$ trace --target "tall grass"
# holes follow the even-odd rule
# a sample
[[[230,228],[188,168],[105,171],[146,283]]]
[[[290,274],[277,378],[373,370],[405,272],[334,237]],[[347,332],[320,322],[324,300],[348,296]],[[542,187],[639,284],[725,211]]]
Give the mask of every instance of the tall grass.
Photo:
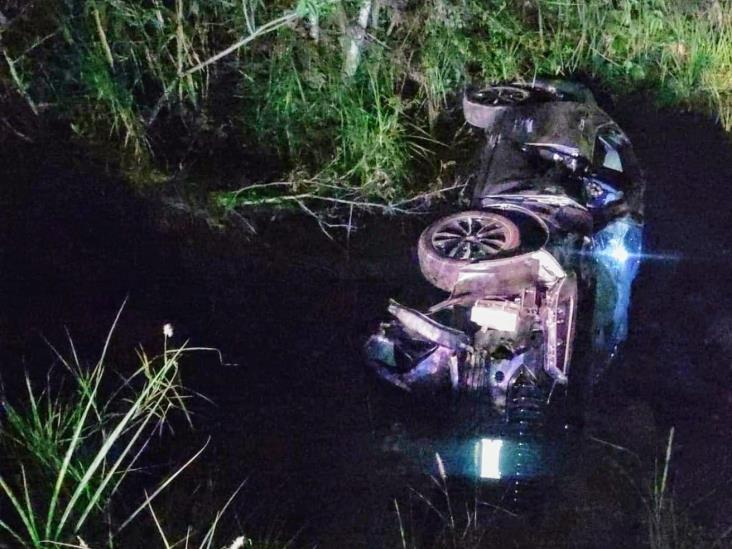
[[[283,159],[294,170],[333,184],[360,189],[364,195],[392,198],[400,191],[397,182],[406,178],[409,155],[420,150],[420,137],[416,129],[408,130],[404,118],[405,101],[392,92],[398,84],[394,69],[381,59],[367,61],[362,71],[345,85],[341,76],[337,58],[322,60],[315,51],[299,51],[295,37],[283,41],[285,47],[268,62],[267,79],[264,85],[258,82],[244,83],[241,89],[251,110],[243,113],[242,120],[259,141],[277,144]]]
[[[729,531],[716,538],[690,520],[688,514],[688,509],[678,503],[674,495],[671,479],[671,467],[674,444],[675,428],[670,429],[662,461],[656,461],[655,470],[646,494],[642,498],[646,513],[646,522],[648,530],[648,544],[651,549],[690,549],[700,547],[719,547]]]
[[[361,192],[364,197],[387,203],[425,189],[440,162],[432,159],[442,151],[435,138],[441,115],[466,83],[584,74],[612,91],[647,90],[667,104],[697,109],[717,117],[725,129],[732,130],[732,0],[690,4],[675,0],[531,0],[431,0],[409,3],[349,0],[255,0],[204,2],[189,0],[92,0],[82,3],[50,0],[33,5],[0,29],[3,54],[0,83],[39,114],[68,122],[82,141],[99,145],[124,166],[153,166],[169,174],[192,160],[199,145],[226,139],[276,155],[282,163],[280,178],[293,184],[278,191],[342,197]],[[373,9],[356,70],[343,71],[358,14],[366,3]],[[224,204],[252,203],[253,195],[225,195]]]
[[[577,521],[595,522],[616,521],[612,504],[605,508],[596,494],[594,505],[586,506],[586,501],[571,500],[561,501],[558,508],[556,496],[549,496],[549,504],[544,504],[540,512],[547,514],[545,522],[532,515],[524,516],[514,508],[505,508],[481,497],[481,487],[477,484],[472,491],[463,489],[457,492],[451,484],[440,456],[436,455],[437,475],[430,477],[432,489],[429,494],[410,488],[410,498],[395,499],[392,513],[397,535],[391,546],[406,549],[433,547],[456,549],[472,549],[504,546],[509,539],[514,546],[529,547],[584,546],[590,543],[600,543],[597,538],[572,538],[572,520],[566,520],[574,511]],[[633,519],[646,526],[646,533],[639,536],[628,530],[625,543],[636,543],[655,549],[688,549],[700,547],[720,547],[732,530],[728,529],[717,537],[689,519],[688,509],[675,498],[672,479],[672,463],[675,429],[671,428],[664,448],[650,470],[633,452],[633,468],[627,468],[614,461],[613,469],[603,471],[610,485],[617,484],[639,499]],[[581,470],[555,480],[571,485],[576,482],[572,475],[584,475]],[[626,454],[630,451],[614,445],[609,446]],[[593,495],[585,492],[583,499]],[[589,530],[585,535],[593,535],[593,530]],[[558,532],[552,528],[560,524]]]
[[[458,493],[452,488],[441,457],[435,454],[437,474],[429,477],[432,487],[430,494],[410,488],[410,496],[406,502],[395,499],[393,508],[398,530],[398,538],[392,546],[404,549],[415,549],[423,547],[436,547],[454,549],[472,549],[497,546],[510,538],[509,529],[505,529],[500,539],[496,538],[502,519],[518,517],[512,510],[484,501],[479,484],[473,486],[472,494],[467,494],[465,489]],[[518,546],[519,542],[512,539],[513,544]]]
[[[185,346],[171,348],[166,334],[162,354],[152,357],[139,350],[139,366],[130,376],[118,377],[107,364],[107,354],[113,331],[113,325],[98,361],[88,368],[81,362],[71,341],[69,359],[57,352],[63,371],[55,376],[50,374],[44,389],[40,392],[26,376],[26,397],[3,403],[5,414],[0,433],[0,445],[7,461],[0,475],[0,499],[10,512],[0,523],[0,530],[22,545],[35,548],[68,545],[86,547],[86,542],[102,539],[111,547],[120,531],[148,511],[154,515],[153,502],[202,452],[202,448],[166,477],[134,506],[129,505],[129,493],[124,487],[139,469],[140,460],[155,436],[163,430],[171,413],[177,411],[190,421],[186,403],[190,395],[181,385],[179,372],[182,355],[194,350]],[[223,508],[204,532],[199,547],[211,548]],[[128,505],[118,505],[125,499]],[[163,545],[169,547],[163,535]]]

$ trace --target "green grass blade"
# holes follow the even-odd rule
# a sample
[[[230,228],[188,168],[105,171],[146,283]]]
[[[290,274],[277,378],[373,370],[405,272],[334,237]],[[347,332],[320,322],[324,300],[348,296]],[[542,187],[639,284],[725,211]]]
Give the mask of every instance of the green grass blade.
[[[32,419],[38,431],[38,432],[42,432],[43,428],[42,423],[38,409],[38,403],[32,388],[27,371],[25,375],[25,379],[28,395],[29,401],[31,409]]]
[[[108,436],[79,481],[54,531],[55,537],[58,537],[76,504],[96,472],[106,458],[110,450],[119,439],[124,429],[138,412],[145,395],[141,394],[133,404],[114,429]]]
[[[50,538],[61,489],[65,480],[73,454],[74,454],[80,442],[83,428],[90,410],[95,404],[95,399],[101,380],[101,375],[97,375],[95,381],[93,390],[89,395],[84,410],[75,427],[73,435],[66,453],[56,481],[49,505],[49,509],[46,522],[45,537]],[[98,364],[103,364],[112,336],[127,301],[126,297],[122,305],[118,311],[111,328],[107,336],[101,357]],[[64,516],[68,516],[73,506],[69,504],[64,512]],[[56,537],[64,524],[60,523],[55,530]],[[84,489],[81,481],[77,489],[77,494],[80,488]]]
[[[165,549],[171,549],[170,544],[155,513],[150,500],[146,495],[146,501],[154,522],[159,533]]]
[[[5,530],[11,536],[20,543],[21,546],[25,545],[25,541],[17,532],[4,522],[5,521],[0,520],[0,530]]]
[[[232,494],[224,505],[216,514],[215,518],[200,545],[200,549],[210,549],[213,543],[216,530],[220,519],[246,483],[245,479]]]
[[[143,429],[154,415],[160,404],[167,396],[167,390],[159,391],[160,387],[165,385],[165,376],[171,368],[171,363],[166,363],[165,367],[152,377],[125,414],[108,436],[88,467],[72,495],[60,520],[55,530],[56,536],[60,533],[86,487],[94,475],[105,460],[111,449],[120,439],[123,434],[138,416],[144,414],[145,418],[142,422],[140,427],[133,437],[134,442],[139,437]],[[108,472],[103,480],[103,485],[105,488],[111,477],[119,466],[122,458],[126,456],[132,446],[132,440],[127,446],[113,468]],[[101,496],[101,487],[97,491],[92,501]],[[153,400],[149,400],[157,391],[158,395]],[[147,414],[143,411],[147,407]]]
[[[38,531],[35,518],[35,513],[33,507],[31,503],[30,496],[28,488],[28,483],[24,465],[21,465],[21,471],[23,490],[27,516],[33,532],[37,535]]]
[[[45,537],[50,538],[56,510],[61,490],[70,466],[71,460],[81,440],[82,431],[89,413],[92,407],[94,394],[91,394],[80,417],[77,422],[70,442],[66,452],[50,499],[45,531]],[[57,528],[55,534],[61,529]],[[95,387],[95,394],[98,387]],[[70,508],[67,507],[67,513]]]
[[[111,339],[123,311],[128,301],[128,297],[125,298],[116,315],[112,325],[109,331],[103,348],[102,353],[98,362],[98,366],[102,367],[106,358]]]
[[[118,529],[118,532],[125,528],[145,507],[153,499],[161,492],[179,475],[203,453],[207,447],[210,441],[210,436],[204,445],[184,464],[179,468],[169,477],[153,492],[151,496],[147,496],[145,501],[126,519]]]
[[[30,539],[35,547],[40,547],[40,539],[39,532],[34,527],[34,523],[32,517],[30,517],[17,498],[12,490],[1,476],[0,478],[0,486],[10,501],[24,525]],[[9,528],[8,530],[12,532]]]
[[[74,429],[74,433],[64,456],[64,460],[59,471],[48,508],[48,516],[46,520],[45,538],[50,538],[59,497],[72,458],[81,440],[81,433],[90,410],[95,406],[95,402],[98,389],[102,379],[102,375],[97,375],[94,383],[94,387],[89,396],[83,411]],[[109,348],[109,344],[120,317],[124,308],[127,303],[127,298],[125,298],[115,317],[102,350],[102,355],[98,363],[99,367],[103,364]],[[72,506],[68,505],[64,514],[65,517],[71,512]],[[62,523],[56,527],[55,532],[56,536],[61,531]],[[77,492],[83,487],[81,482],[77,488]]]
[[[102,481],[98,487],[75,525],[74,531],[78,532],[90,512],[101,498],[106,488],[137,441],[139,437],[144,431],[150,421],[154,416],[154,412],[152,409],[145,417],[145,418],[139,425],[136,431],[121,453],[118,458],[110,469],[104,473]],[[105,458],[107,452],[105,450]]]

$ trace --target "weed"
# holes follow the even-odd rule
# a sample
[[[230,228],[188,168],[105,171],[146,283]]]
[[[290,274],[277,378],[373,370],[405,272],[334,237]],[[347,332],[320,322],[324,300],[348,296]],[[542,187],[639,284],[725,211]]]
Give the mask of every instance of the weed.
[[[283,161],[280,178],[293,184],[279,189],[287,197],[301,192],[344,199],[362,198],[386,204],[424,191],[435,174],[440,147],[436,139],[441,115],[468,81],[489,82],[545,76],[570,77],[579,73],[592,77],[610,91],[649,90],[663,103],[701,110],[716,116],[725,129],[732,130],[732,23],[729,0],[691,7],[673,0],[535,0],[519,3],[508,0],[432,0],[414,3],[325,0],[224,2],[100,0],[79,3],[51,0],[34,4],[15,18],[7,14],[1,32],[3,56],[0,80],[36,113],[67,121],[84,143],[101,145],[124,166],[147,165],[169,173],[195,160],[196,138],[207,127],[224,128],[221,138],[235,139],[240,145],[273,151]],[[226,205],[251,204],[253,197],[240,193],[221,198]]]
[[[53,388],[50,376],[46,388],[39,393],[27,377],[25,404],[4,403],[6,415],[0,439],[4,453],[15,460],[18,469],[5,471],[0,479],[0,493],[6,498],[15,514],[15,519],[0,523],[0,528],[24,546],[41,547],[53,543],[66,543],[87,532],[96,532],[105,521],[112,501],[119,493],[124,482],[134,471],[152,436],[163,428],[171,412],[178,409],[190,420],[186,405],[188,397],[179,380],[179,363],[188,348],[170,348],[166,347],[160,356],[150,357],[140,350],[138,354],[140,365],[132,375],[121,380],[109,396],[104,396],[114,375],[105,360],[118,315],[99,359],[93,367],[87,368],[81,363],[72,342],[70,360],[57,353],[66,374],[63,379],[73,385]],[[167,477],[122,525],[132,520],[157,496],[200,454],[201,450],[185,464]]]
[[[647,513],[648,539],[649,546],[653,549],[684,548],[692,548],[706,546],[714,546],[712,537],[706,532],[690,521],[685,510],[680,508],[675,500],[671,486],[670,469],[673,450],[675,429],[672,427],[669,432],[661,469],[659,471],[657,462],[649,492],[643,499]]]
[[[517,518],[512,511],[489,503],[481,498],[479,485],[473,486],[472,495],[464,492],[456,494],[451,490],[449,481],[441,456],[435,455],[437,475],[429,477],[432,485],[431,495],[412,489],[408,504],[408,514],[403,512],[403,506],[395,498],[394,507],[399,536],[398,543],[403,549],[423,547],[442,547],[454,549],[469,549],[490,546],[491,536],[500,531],[498,525],[504,518]],[[422,508],[415,513],[415,505]]]

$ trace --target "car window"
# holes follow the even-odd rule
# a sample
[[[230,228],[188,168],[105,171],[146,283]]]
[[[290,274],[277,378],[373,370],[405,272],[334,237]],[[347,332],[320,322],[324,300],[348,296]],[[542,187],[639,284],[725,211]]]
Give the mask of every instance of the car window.
[[[598,133],[596,141],[594,155],[594,163],[596,167],[601,167],[621,173],[625,170],[622,159],[622,151],[627,141],[623,134],[613,129]]]

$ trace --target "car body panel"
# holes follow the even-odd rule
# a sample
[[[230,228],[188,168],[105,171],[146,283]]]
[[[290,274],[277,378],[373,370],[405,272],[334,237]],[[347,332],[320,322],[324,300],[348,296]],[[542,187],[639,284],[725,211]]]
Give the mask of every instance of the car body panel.
[[[466,98],[464,104],[484,130],[485,138],[474,179],[472,206],[475,211],[463,212],[468,217],[487,211],[502,215],[521,230],[521,247],[488,259],[470,261],[471,242],[480,237],[465,233],[467,259],[443,277],[449,296],[423,314],[393,302],[388,308],[392,316],[366,343],[366,362],[379,379],[408,392],[434,393],[448,387],[456,395],[479,394],[483,410],[504,426],[541,415],[542,401],[550,399],[556,388],[586,382],[573,365],[578,358],[574,343],[579,332],[592,343],[578,357],[589,364],[594,383],[626,339],[632,281],[637,273],[642,247],[644,181],[628,138],[595,101],[586,88],[569,83],[539,81],[534,87],[511,83],[521,91],[519,104],[509,105],[487,102],[484,108]],[[472,421],[476,438],[488,436],[493,428],[483,421]],[[419,261],[424,274],[435,285],[425,271],[435,263]],[[443,323],[433,318],[437,313],[453,315]],[[422,353],[409,353],[409,347],[422,347]],[[479,442],[482,447],[495,449],[492,443]]]

